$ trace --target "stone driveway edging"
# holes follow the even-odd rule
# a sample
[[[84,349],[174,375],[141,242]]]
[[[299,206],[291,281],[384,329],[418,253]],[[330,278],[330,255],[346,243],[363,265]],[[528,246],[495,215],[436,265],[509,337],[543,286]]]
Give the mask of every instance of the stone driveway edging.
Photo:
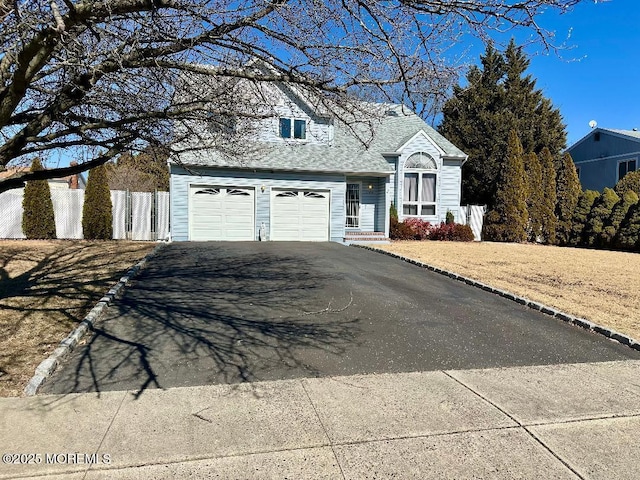
[[[616,331],[589,321],[583,318],[576,317],[551,307],[494,287],[449,271],[421,262],[417,260],[394,253],[366,245],[350,245],[356,248],[361,248],[390,256],[462,282],[508,299],[542,313],[559,319],[563,321],[604,336],[612,340],[628,346],[633,349],[640,351],[640,341],[634,339],[626,335]]]
[[[60,343],[50,356],[44,360],[36,367],[34,376],[30,379],[24,390],[25,396],[34,396],[42,385],[54,372],[61,361],[70,354],[77,344],[103,313],[105,308],[109,306],[113,299],[117,297],[121,293],[129,281],[136,276],[139,271],[146,263],[151,258],[166,244],[161,242],[148,254],[127,271],[113,287],[109,289],[90,311],[75,329],[64,339]]]

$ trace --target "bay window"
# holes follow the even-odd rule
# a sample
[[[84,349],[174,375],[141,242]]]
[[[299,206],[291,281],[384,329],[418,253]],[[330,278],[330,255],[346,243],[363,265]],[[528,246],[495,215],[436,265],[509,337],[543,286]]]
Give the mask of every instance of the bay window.
[[[405,163],[405,169],[403,187],[403,215],[408,216],[436,216],[436,210],[437,164],[429,154],[419,152],[410,156]]]

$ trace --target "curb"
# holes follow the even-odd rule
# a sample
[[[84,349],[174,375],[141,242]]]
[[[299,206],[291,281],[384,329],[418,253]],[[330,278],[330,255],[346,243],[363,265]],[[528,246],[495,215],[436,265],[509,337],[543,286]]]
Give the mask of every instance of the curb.
[[[36,395],[38,390],[54,372],[61,361],[70,354],[82,338],[93,325],[100,317],[104,311],[110,304],[114,298],[118,296],[133,277],[135,277],[140,270],[150,258],[154,256],[164,245],[164,243],[160,243],[148,254],[131,268],[127,272],[97,303],[74,330],[64,339],[60,343],[53,353],[36,367],[34,376],[29,381],[23,391],[26,396],[32,396]]]
[[[583,318],[576,317],[556,309],[528,299],[507,291],[499,289],[494,287],[443,269],[397,254],[388,251],[365,245],[352,245],[356,248],[360,248],[376,252],[407,262],[453,279],[481,289],[500,296],[524,306],[574,325],[603,336],[636,350],[640,351],[640,341],[634,339],[626,335],[616,331],[589,321]]]

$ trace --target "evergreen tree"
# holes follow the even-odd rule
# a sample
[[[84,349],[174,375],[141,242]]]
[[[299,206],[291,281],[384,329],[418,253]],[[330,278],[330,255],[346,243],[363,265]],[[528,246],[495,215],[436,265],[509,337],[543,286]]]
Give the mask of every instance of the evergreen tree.
[[[27,182],[24,191],[22,225],[23,232],[27,239],[56,239],[56,233],[55,220],[49,185],[46,180],[35,180]],[[36,157],[31,166],[31,171],[36,171],[43,170],[40,160]]]
[[[572,219],[578,203],[581,193],[581,189],[579,180],[576,169],[570,154],[567,152],[563,155],[561,163],[557,171],[556,186],[556,197],[555,214],[557,219],[556,234],[556,240],[561,245],[568,245],[571,236],[572,226]]]
[[[599,192],[591,190],[585,190],[580,196],[572,216],[571,227],[568,244],[572,246],[581,246],[585,244],[585,240],[583,235],[588,216],[595,201],[600,196]]]
[[[438,131],[470,156],[463,168],[463,201],[467,203],[486,204],[493,206],[493,199],[496,189],[495,183],[497,179],[500,165],[507,149],[508,129],[501,115],[504,111],[504,89],[501,83],[505,73],[505,62],[503,56],[489,43],[480,59],[481,67],[473,65],[466,76],[468,87],[455,86],[452,97],[443,106],[443,120]]]
[[[623,178],[618,181],[614,188],[615,192],[621,197],[625,192],[630,190],[635,192],[640,197],[640,169],[632,172],[627,173]]]
[[[617,249],[628,250],[636,250],[640,249],[640,201],[630,207],[625,218],[621,224],[619,231],[614,240],[614,245]]]
[[[467,203],[487,204],[491,209],[494,205],[499,173],[507,156],[507,144],[508,132],[513,129],[518,131],[525,151],[539,154],[546,145],[554,158],[566,147],[566,131],[560,113],[536,86],[535,80],[525,73],[529,65],[529,59],[513,40],[502,55],[489,43],[481,60],[481,65],[472,67],[467,74],[467,87],[454,87],[453,97],[445,103],[443,110],[443,120],[438,129],[441,133],[470,156],[463,169],[463,201]]]
[[[529,220],[527,231],[529,241],[534,242],[538,241],[542,234],[543,214],[543,204],[544,200],[542,187],[543,183],[542,169],[538,157],[534,152],[530,152],[525,157],[525,168],[527,180],[527,208]]]
[[[625,218],[631,206],[638,203],[638,196],[632,189],[624,192],[620,199],[613,208],[611,214],[606,222],[599,240],[600,245],[610,247],[615,247],[615,240],[621,225]]]
[[[556,244],[556,238],[557,218],[555,214],[556,200],[556,190],[557,186],[556,181],[556,171],[552,154],[548,148],[544,147],[540,155],[540,159],[542,174],[542,185],[538,188],[542,191],[541,196],[541,204],[540,208],[542,237],[545,243],[552,244]]]
[[[90,239],[108,240],[113,238],[112,213],[112,204],[107,179],[105,165],[101,165],[90,170],[86,187],[84,200],[82,222],[84,239]]]
[[[598,247],[602,246],[600,242],[606,221],[611,215],[614,207],[620,199],[613,189],[608,188],[604,188],[603,192],[594,203],[587,219],[584,232],[584,237],[586,241],[586,245],[592,247]]]
[[[483,228],[485,239],[494,241],[513,242],[521,242],[526,240],[527,236],[526,230],[528,222],[528,217],[526,205],[527,191],[526,177],[523,159],[524,155],[522,145],[515,130],[509,132],[508,151],[506,162],[500,173],[496,197],[495,206],[486,216]]]

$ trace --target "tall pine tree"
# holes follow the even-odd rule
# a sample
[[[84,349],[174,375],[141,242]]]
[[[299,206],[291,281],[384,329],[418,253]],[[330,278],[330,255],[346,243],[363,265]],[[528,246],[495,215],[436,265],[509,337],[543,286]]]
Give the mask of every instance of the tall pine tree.
[[[522,145],[515,130],[509,133],[507,160],[500,172],[494,208],[486,215],[483,227],[484,237],[487,240],[507,242],[524,242],[527,238],[527,231],[528,217],[526,201],[528,191],[523,159],[524,155]]]
[[[566,245],[570,242],[572,227],[572,219],[581,194],[581,190],[580,183],[574,163],[569,153],[567,152],[563,155],[561,164],[557,171],[556,186],[556,201],[555,212],[557,220],[556,233],[557,242],[561,245]]]
[[[556,200],[556,173],[553,156],[548,148],[545,146],[540,154],[540,159],[542,174],[542,182],[540,186],[541,194],[540,193],[541,201],[540,210],[542,238],[544,243],[551,244],[556,244],[556,233],[557,219],[555,214]]]
[[[531,242],[537,242],[542,235],[543,213],[543,205],[544,203],[542,186],[543,182],[542,168],[538,157],[534,152],[530,152],[525,157],[525,169],[527,176],[527,208],[529,220],[527,229],[528,239]]]
[[[443,120],[439,128],[440,132],[470,156],[463,169],[463,201],[467,203],[487,204],[490,208],[494,206],[499,173],[507,157],[507,139],[510,130],[518,130],[524,151],[539,154],[547,146],[555,159],[566,146],[566,131],[560,113],[536,86],[536,82],[526,71],[529,65],[529,60],[521,48],[512,40],[504,53],[499,52],[490,43],[480,59],[480,66],[471,67],[467,75],[467,86],[454,88],[453,96],[445,104],[443,111]]]
[[[56,230],[53,203],[52,203],[49,184],[46,180],[35,180],[27,182],[24,191],[22,225],[23,232],[27,239],[56,239]],[[44,169],[40,161],[37,157],[33,162],[31,167],[31,171],[36,171]]]
[[[101,165],[90,170],[85,191],[82,220],[83,233],[84,239],[99,240],[108,240],[113,238],[112,213],[112,206],[105,165]]]

